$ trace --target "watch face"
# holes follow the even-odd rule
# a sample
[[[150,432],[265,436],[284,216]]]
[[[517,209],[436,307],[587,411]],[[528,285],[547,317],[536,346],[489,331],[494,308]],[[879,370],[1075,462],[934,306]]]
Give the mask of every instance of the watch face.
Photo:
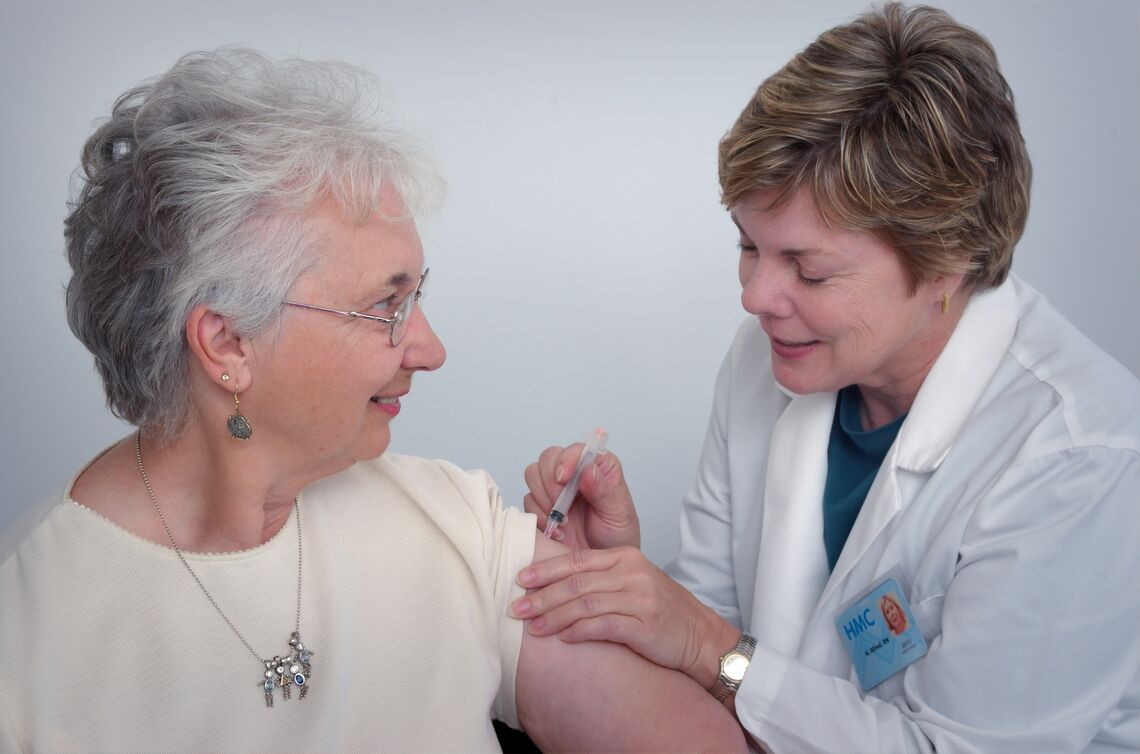
[[[725,676],[732,681],[739,683],[743,678],[750,662],[748,658],[742,654],[736,652],[732,652],[725,657],[722,668]]]

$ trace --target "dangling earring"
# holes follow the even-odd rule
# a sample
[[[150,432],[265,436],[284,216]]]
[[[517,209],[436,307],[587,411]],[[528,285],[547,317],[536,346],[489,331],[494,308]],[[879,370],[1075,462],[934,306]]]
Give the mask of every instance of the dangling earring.
[[[252,435],[252,427],[249,421],[240,411],[240,403],[238,393],[235,389],[234,395],[235,407],[234,414],[227,418],[226,426],[231,436],[236,439],[249,439]],[[221,378],[223,382],[227,382],[231,379],[228,373],[222,373]]]
[[[948,292],[944,292],[941,303],[941,310],[943,315],[949,314],[950,309],[950,296]]]

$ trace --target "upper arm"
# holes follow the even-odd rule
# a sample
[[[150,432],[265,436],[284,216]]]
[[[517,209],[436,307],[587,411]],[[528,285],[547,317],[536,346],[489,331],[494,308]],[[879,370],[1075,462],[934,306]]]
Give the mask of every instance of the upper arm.
[[[556,636],[536,637],[524,631],[516,679],[516,695],[519,718],[528,734],[545,751],[742,751],[746,748],[742,732],[731,713],[685,674],[654,665],[622,645],[605,642],[565,643]],[[542,560],[566,552],[564,547],[536,533],[535,560]]]

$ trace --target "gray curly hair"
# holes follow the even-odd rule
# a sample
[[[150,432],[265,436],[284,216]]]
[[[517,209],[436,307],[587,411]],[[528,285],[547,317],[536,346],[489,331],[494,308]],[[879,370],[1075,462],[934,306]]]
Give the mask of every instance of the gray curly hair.
[[[304,231],[304,211],[326,195],[334,197],[351,220],[363,221],[377,210],[384,182],[396,188],[411,217],[439,201],[443,186],[431,158],[404,132],[382,122],[376,80],[363,70],[341,63],[270,59],[248,48],[229,47],[184,55],[168,72],[124,93],[83,148],[81,185],[65,222],[66,251],[73,273],[66,290],[67,315],[72,331],[93,354],[113,414],[169,440],[185,425],[191,405],[185,323],[191,309],[201,304],[230,319],[237,333],[251,337],[276,323],[289,287],[316,261],[319,250]]]

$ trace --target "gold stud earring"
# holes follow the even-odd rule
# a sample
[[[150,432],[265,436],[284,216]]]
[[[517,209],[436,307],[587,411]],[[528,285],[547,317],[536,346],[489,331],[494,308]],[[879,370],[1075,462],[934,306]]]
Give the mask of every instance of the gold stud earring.
[[[223,382],[229,382],[231,378],[230,377],[227,372],[222,372],[224,373],[221,373],[220,377]]]
[[[234,393],[235,409],[234,414],[227,418],[226,426],[232,438],[246,440],[252,436],[252,428],[251,424],[245,416],[241,414],[240,407],[240,403],[237,390]]]
[[[950,296],[948,292],[944,292],[941,303],[941,310],[943,315],[948,314],[950,310]]]

